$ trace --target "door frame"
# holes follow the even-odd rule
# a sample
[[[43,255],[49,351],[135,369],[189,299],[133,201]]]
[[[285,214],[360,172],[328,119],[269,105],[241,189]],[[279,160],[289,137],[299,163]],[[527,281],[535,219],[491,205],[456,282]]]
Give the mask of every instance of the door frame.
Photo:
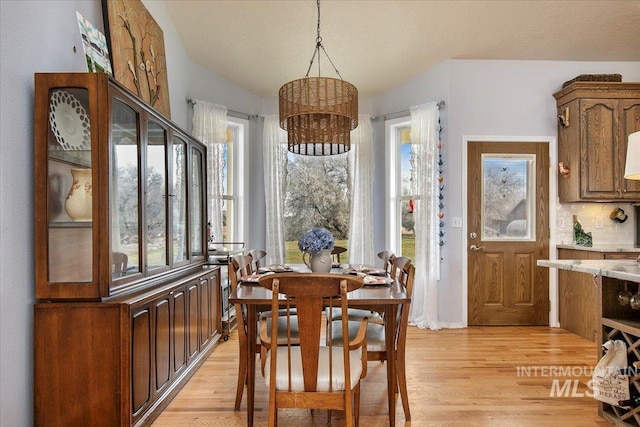
[[[558,206],[557,181],[557,136],[501,136],[479,135],[462,135],[462,175],[461,179],[462,195],[462,211],[463,215],[461,240],[462,272],[462,285],[463,323],[464,327],[468,327],[468,260],[467,241],[468,227],[467,223],[468,213],[468,205],[467,201],[468,193],[467,183],[468,175],[467,165],[468,159],[468,147],[470,142],[490,141],[495,142],[538,142],[547,143],[550,157],[549,168],[549,214],[548,223],[550,228],[549,249],[549,259],[557,259],[556,247],[557,243],[556,215]],[[550,327],[559,327],[558,312],[558,294],[557,273],[555,269],[549,273],[549,296],[550,302],[549,323]]]

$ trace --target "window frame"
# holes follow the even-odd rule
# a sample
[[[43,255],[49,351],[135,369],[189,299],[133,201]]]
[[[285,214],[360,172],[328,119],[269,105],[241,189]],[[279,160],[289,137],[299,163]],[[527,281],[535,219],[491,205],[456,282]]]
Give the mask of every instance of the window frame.
[[[226,242],[244,242],[245,240],[247,226],[246,209],[246,197],[249,179],[244,173],[250,169],[247,166],[248,159],[246,155],[249,137],[249,120],[246,119],[228,116],[227,121],[227,128],[232,130],[232,134],[236,137],[232,141],[227,141],[227,173],[229,180],[227,184],[227,192],[221,196],[227,204],[231,203],[231,211],[233,214],[231,220],[232,225],[231,230],[227,230],[227,235]]]
[[[402,142],[400,134],[400,128],[411,128],[411,121],[410,116],[405,116],[394,119],[385,120],[385,154],[386,162],[385,166],[387,171],[385,181],[385,203],[386,207],[385,236],[385,247],[400,257],[402,254],[402,210],[401,205],[403,201],[415,198],[410,195],[402,196],[402,187],[401,146]]]

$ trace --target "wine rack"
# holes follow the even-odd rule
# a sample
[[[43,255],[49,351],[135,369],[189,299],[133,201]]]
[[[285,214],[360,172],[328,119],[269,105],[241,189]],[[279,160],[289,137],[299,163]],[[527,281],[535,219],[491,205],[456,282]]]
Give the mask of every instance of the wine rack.
[[[627,359],[629,366],[634,366],[634,363],[640,362],[640,322],[626,319],[616,319],[602,318],[602,341],[603,343],[609,340],[621,340],[625,342],[627,346]],[[640,407],[637,407],[629,409],[607,404],[603,402],[599,402],[599,411],[601,416],[616,425],[625,426],[640,426]],[[634,372],[636,374],[629,377],[631,396],[640,395],[640,368]]]

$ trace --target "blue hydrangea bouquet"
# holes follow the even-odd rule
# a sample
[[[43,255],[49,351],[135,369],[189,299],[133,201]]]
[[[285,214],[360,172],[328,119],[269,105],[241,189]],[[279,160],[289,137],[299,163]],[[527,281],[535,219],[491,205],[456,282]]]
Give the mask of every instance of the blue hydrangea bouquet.
[[[326,228],[320,227],[315,227],[303,234],[298,243],[300,251],[309,253],[316,252],[327,249],[333,249],[334,245],[334,239],[332,234]]]

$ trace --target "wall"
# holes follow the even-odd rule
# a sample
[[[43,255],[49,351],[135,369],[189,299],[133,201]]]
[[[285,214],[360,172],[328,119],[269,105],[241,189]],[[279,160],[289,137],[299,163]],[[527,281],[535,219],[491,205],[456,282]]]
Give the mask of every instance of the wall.
[[[102,15],[99,1],[0,1],[0,8],[0,94],[0,219],[0,378],[0,426],[32,426],[33,333],[34,272],[33,241],[33,77],[34,72],[87,71],[76,16],[77,10],[96,26],[102,29]],[[75,45],[77,53],[72,52]]]
[[[551,95],[560,89],[563,82],[581,74],[621,73],[624,81],[640,81],[640,62],[602,63],[551,61],[506,61],[450,60],[448,64],[449,74],[449,98],[445,111],[448,121],[448,133],[445,143],[445,179],[448,184],[445,210],[448,218],[461,217],[466,221],[464,207],[465,185],[462,181],[463,159],[462,136],[556,136],[555,98]],[[464,300],[466,295],[463,270],[466,251],[466,241],[462,228],[447,227],[447,236],[445,268],[449,275],[439,283],[439,307],[441,321],[446,324],[461,325],[466,317]],[[423,88],[413,88],[418,92],[428,92]]]
[[[34,300],[33,215],[33,74],[37,72],[85,72],[86,68],[76,16],[77,10],[95,26],[104,32],[101,2],[97,0],[56,1],[1,0],[0,6],[0,185],[0,379],[0,425],[15,427],[33,425],[33,307]],[[251,113],[260,105],[261,99],[245,90],[193,64],[187,56],[168,16],[162,2],[144,1],[145,5],[163,29],[166,49],[172,120],[190,132],[191,109],[186,103],[186,98],[197,98],[225,105],[230,108]],[[254,139],[261,135],[260,126],[254,133]]]

